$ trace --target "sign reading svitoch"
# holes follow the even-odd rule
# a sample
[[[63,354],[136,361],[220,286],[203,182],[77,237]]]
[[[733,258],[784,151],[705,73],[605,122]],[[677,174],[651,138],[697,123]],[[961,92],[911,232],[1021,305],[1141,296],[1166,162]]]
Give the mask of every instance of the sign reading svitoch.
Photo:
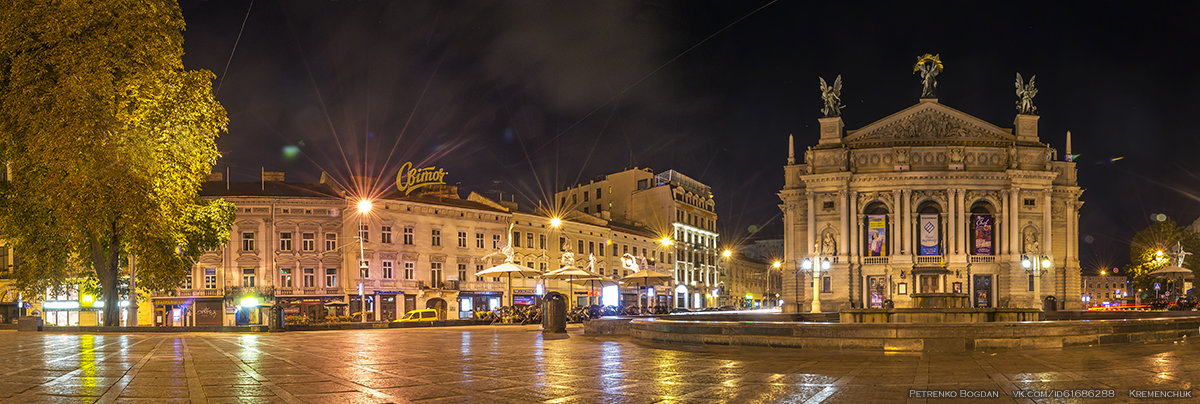
[[[401,167],[397,175],[397,179],[396,183],[398,191],[404,192],[406,195],[419,188],[431,185],[445,184],[444,179],[446,172],[443,168],[429,167],[413,168],[412,162],[406,162]]]

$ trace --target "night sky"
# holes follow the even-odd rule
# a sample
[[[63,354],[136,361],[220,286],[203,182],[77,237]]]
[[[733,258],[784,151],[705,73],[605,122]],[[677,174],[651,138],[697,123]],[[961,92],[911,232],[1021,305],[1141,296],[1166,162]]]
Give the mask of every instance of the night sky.
[[[1151,3],[1046,2],[1021,5],[1005,2],[987,10],[972,2],[834,3],[726,1],[470,2],[258,0],[254,1],[182,1],[187,28],[185,66],[217,73],[218,98],[229,112],[230,128],[217,142],[224,155],[216,170],[229,170],[234,181],[255,181],[261,169],[286,171],[290,181],[315,181],[322,170],[347,183],[353,175],[383,176],[376,189],[394,183],[396,171],[404,161],[444,167],[465,190],[499,191],[523,204],[536,204],[558,189],[631,166],[676,169],[713,187],[724,241],[743,239],[752,225],[779,232],[779,199],[788,133],[796,134],[797,150],[816,143],[820,101],[816,78],[843,75],[846,128],[855,129],[916,103],[921,89],[911,67],[920,53],[940,53],[946,69],[938,78],[939,102],[1007,128],[1015,116],[1014,72],[1037,76],[1041,137],[1062,153],[1066,130],[1071,130],[1084,194],[1080,234],[1085,271],[1127,263],[1129,238],[1160,212],[1185,225],[1200,216],[1200,164],[1195,157],[1200,135],[1191,121],[1200,115],[1197,5],[1180,1],[1177,9]]]

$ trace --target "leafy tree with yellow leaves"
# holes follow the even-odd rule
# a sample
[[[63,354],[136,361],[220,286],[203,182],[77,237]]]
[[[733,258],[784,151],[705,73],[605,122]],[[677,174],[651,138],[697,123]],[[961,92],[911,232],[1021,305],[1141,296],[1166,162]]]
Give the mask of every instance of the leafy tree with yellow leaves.
[[[9,180],[0,184],[0,235],[12,245],[21,262],[13,272],[17,285],[35,295],[82,278],[95,277],[102,291],[104,325],[120,324],[117,285],[128,253],[137,256],[138,287],[154,290],[178,286],[203,251],[227,243],[235,208],[228,202],[199,200],[197,191],[219,156],[214,140],[227,127],[227,115],[212,93],[212,72],[184,69],[181,61],[184,23],[179,5],[173,0],[9,0],[0,5],[0,159],[8,163]]]

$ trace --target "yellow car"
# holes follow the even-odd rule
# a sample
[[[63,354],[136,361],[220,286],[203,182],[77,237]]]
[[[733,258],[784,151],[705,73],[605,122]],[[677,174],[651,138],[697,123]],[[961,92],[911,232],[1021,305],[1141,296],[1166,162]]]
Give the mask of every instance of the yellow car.
[[[438,320],[438,315],[436,310],[432,309],[419,309],[407,312],[405,316],[402,318],[395,320],[395,322],[427,322],[431,323]]]

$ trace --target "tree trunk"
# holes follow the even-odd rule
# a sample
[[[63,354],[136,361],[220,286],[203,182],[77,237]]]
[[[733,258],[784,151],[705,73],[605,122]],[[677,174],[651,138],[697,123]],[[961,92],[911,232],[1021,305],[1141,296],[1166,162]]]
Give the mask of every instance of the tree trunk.
[[[108,240],[102,240],[97,237],[92,240],[92,263],[101,288],[101,295],[98,300],[104,301],[101,318],[104,326],[120,326],[120,301],[118,292],[119,274],[119,237],[116,231],[116,226],[114,222]]]

